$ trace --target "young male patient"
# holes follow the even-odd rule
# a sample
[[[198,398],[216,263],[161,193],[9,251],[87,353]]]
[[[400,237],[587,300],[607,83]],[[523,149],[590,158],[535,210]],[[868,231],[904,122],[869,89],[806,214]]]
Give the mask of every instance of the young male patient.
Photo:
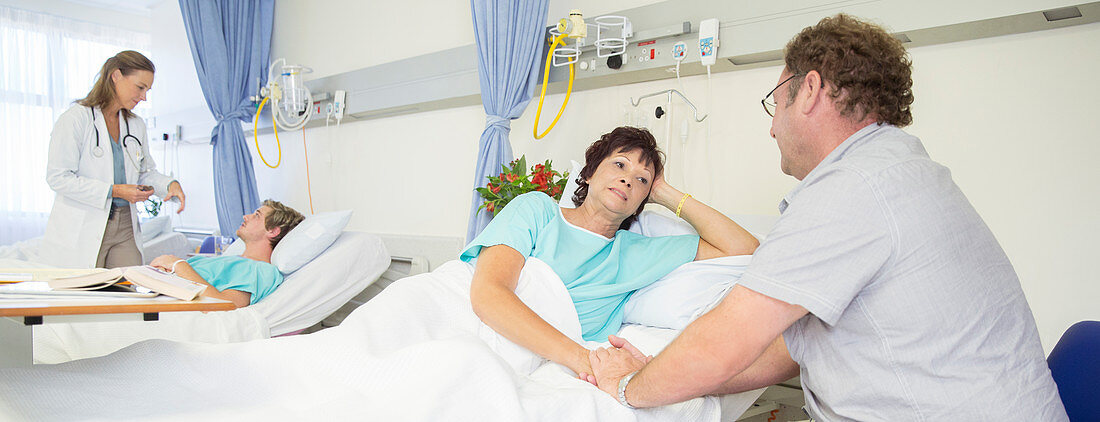
[[[245,251],[239,256],[217,256],[213,257],[197,256],[184,260],[172,255],[162,255],[153,260],[150,265],[209,286],[201,295],[231,301],[238,307],[244,307],[256,303],[274,291],[283,282],[283,276],[276,266],[270,263],[272,251],[281,239],[304,219],[303,214],[274,200],[265,200],[262,206],[253,213],[243,216],[243,222],[235,234],[245,243]]]

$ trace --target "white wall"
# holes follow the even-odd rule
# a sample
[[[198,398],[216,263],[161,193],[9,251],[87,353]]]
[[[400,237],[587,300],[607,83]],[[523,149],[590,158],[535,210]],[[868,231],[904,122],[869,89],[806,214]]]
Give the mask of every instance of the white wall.
[[[203,96],[187,38],[179,5],[177,1],[164,1],[152,8],[151,19],[157,29],[151,33],[150,58],[157,67],[156,79],[149,95],[153,108],[153,115],[150,124],[151,151],[160,171],[179,180],[187,196],[187,207],[183,213],[176,215],[171,208],[175,227],[181,227],[213,229],[218,226],[213,195],[212,149],[208,142],[209,134],[183,134],[188,141],[165,151],[166,143],[159,141],[163,132],[172,133],[171,126],[190,123],[172,120],[181,116],[206,122],[205,127],[213,127],[214,121]]]
[[[1100,39],[1100,23],[1085,26],[912,49],[916,100],[911,132],[923,139],[932,157],[951,168],[958,183],[1002,243],[1019,274],[1048,352],[1072,321],[1100,318],[1100,283],[1086,265],[1095,249],[1089,240],[1100,236],[1100,221],[1094,217],[1100,198],[1093,183],[1100,179],[1100,167],[1087,161],[1100,153],[1095,134],[1100,132],[1099,86],[1092,81],[1090,70],[1100,64],[1100,50],[1079,48]],[[340,128],[307,129],[314,210],[355,209],[350,229],[386,233],[464,237],[477,141],[484,124],[484,112],[477,106],[343,124]],[[691,125],[685,154],[678,144],[679,119],[686,117],[684,107],[674,106],[675,140],[670,156],[670,180],[729,214],[776,214],[776,202],[797,182],[778,171],[779,154],[768,134],[769,122],[758,102],[778,81],[779,67],[713,75],[709,142],[705,125]],[[285,0],[277,3],[272,56],[310,65],[319,77],[471,43],[472,33],[467,2],[448,5],[422,0],[375,5],[348,0],[323,3]],[[647,102],[635,113],[627,98],[675,86],[675,79],[575,93],[557,127],[541,141],[531,139],[535,102],[512,126],[512,148],[532,160],[553,159],[558,166],[582,157],[584,147],[602,133],[650,112],[660,101]],[[301,132],[282,133],[283,163],[277,171],[266,168],[254,154],[261,196],[279,199],[299,209],[308,210]],[[684,88],[695,103],[707,104],[706,77],[684,78]],[[640,1],[622,0],[585,13],[591,16],[646,4]],[[196,158],[184,172],[209,173],[209,153]],[[564,98],[556,94],[546,99],[543,128]],[[275,144],[272,135],[260,136],[266,158],[275,160]],[[550,16],[560,15],[576,4],[554,1]],[[664,121],[649,119],[659,141],[664,141]],[[188,182],[191,197],[210,187]],[[213,213],[192,203],[187,213]]]

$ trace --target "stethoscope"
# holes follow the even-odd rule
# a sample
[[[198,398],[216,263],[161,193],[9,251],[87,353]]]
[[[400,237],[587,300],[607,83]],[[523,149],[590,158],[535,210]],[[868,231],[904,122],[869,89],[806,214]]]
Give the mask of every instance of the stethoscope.
[[[126,128],[126,134],[121,141],[121,145],[124,153],[136,170],[140,171],[141,167],[137,164],[143,159],[142,152],[142,143],[138,138],[130,133],[128,119],[123,118]],[[100,145],[98,129],[95,125],[95,116],[93,107],[89,107],[92,117],[92,126],[95,133],[95,147],[93,148],[92,155],[97,158],[101,158],[104,154],[103,149]],[[127,141],[131,139],[138,144],[138,148],[136,162],[127,145]]]

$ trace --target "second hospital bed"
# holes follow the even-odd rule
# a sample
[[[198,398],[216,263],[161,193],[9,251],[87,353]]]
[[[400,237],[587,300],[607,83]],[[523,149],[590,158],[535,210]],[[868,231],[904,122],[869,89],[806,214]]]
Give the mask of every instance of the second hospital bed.
[[[56,363],[105,355],[142,340],[155,339],[208,343],[228,343],[261,339],[295,332],[317,324],[377,280],[390,264],[390,257],[381,238],[373,234],[347,231],[340,234],[335,242],[314,259],[288,275],[276,291],[258,303],[231,311],[219,312],[163,312],[158,321],[91,322],[47,324],[33,327],[34,363]]]

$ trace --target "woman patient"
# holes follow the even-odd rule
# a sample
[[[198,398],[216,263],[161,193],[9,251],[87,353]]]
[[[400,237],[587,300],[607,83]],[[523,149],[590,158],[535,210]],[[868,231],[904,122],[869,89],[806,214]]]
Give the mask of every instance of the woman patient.
[[[652,283],[684,263],[723,256],[752,254],[759,242],[748,232],[724,215],[667,184],[663,176],[663,159],[654,138],[647,130],[629,127],[620,127],[604,135],[586,150],[586,163],[578,179],[579,186],[572,198],[577,208],[560,208],[550,196],[540,192],[530,192],[513,199],[466,248],[460,258],[466,262],[476,261],[470,296],[473,310],[483,322],[511,341],[576,372],[580,378],[594,383],[587,350],[551,326],[522,302],[514,292],[526,257],[534,257],[546,262],[564,282],[578,313],[584,340],[604,342],[619,329],[623,319],[623,305],[633,292]],[[646,237],[626,230],[642,210],[648,200],[672,210],[692,225],[700,235]]]

